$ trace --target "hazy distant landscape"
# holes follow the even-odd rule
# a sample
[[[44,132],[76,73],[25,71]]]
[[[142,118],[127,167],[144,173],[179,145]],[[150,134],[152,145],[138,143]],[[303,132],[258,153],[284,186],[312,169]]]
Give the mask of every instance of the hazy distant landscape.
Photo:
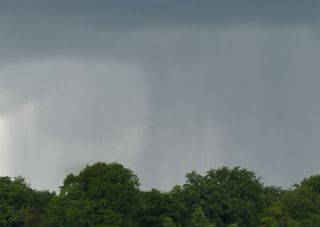
[[[217,226],[221,227],[252,226],[283,226],[320,227],[320,202],[319,198],[320,128],[320,76],[320,0],[280,0],[67,0],[0,0],[0,226],[186,226]]]

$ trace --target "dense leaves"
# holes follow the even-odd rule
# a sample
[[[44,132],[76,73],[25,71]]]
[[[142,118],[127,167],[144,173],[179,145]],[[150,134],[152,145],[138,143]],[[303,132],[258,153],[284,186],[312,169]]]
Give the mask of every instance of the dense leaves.
[[[186,175],[187,179],[187,183],[180,189],[180,196],[188,208],[192,208],[200,206],[211,223],[215,224],[218,226],[225,226],[233,224],[236,224],[240,226],[257,226],[259,222],[259,215],[263,209],[263,199],[262,195],[263,187],[259,180],[254,173],[245,169],[236,168],[230,169],[225,167],[217,170],[209,170],[205,176],[201,176],[195,172],[191,172]],[[193,209],[189,209],[188,218],[192,217]]]
[[[78,175],[71,174],[66,177],[58,195],[47,191],[38,191],[31,188],[21,176],[13,179],[6,177],[0,177],[0,226],[75,226],[79,227],[92,226],[167,227],[227,227],[256,226],[275,227],[286,226],[290,227],[301,226],[320,226],[320,175],[315,175],[305,179],[288,190],[284,190],[278,187],[264,186],[254,172],[239,167],[212,169],[203,175],[193,171],[186,175],[186,183],[181,186],[174,186],[170,192],[164,192],[154,189],[147,191],[140,191],[138,177],[130,170],[117,163],[97,163],[83,169]]]
[[[67,176],[61,189],[60,195],[52,200],[47,209],[47,216],[44,225],[49,226],[95,226],[99,225],[110,226],[138,226],[137,218],[141,208],[141,198],[139,188],[138,178],[130,170],[125,168],[121,165],[116,163],[109,164],[101,163],[97,163],[91,166],[88,166],[76,176],[71,174]]]
[[[39,192],[30,188],[22,177],[18,177],[12,180],[8,177],[0,177],[0,226],[35,226],[39,225],[40,221],[44,215],[45,209],[54,197],[54,193],[51,193],[47,191],[43,191]]]

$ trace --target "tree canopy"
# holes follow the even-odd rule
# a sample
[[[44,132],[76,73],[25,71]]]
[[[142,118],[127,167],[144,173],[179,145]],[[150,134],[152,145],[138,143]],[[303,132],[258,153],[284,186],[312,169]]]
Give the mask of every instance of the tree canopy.
[[[265,186],[253,171],[238,167],[232,168],[224,167],[216,169],[211,169],[202,175],[194,171],[186,174],[186,184],[174,186],[170,191],[164,192],[154,189],[146,191],[140,190],[138,177],[129,169],[117,163],[98,163],[86,166],[78,175],[71,174],[67,175],[60,189],[59,193],[35,190],[21,177],[12,178],[8,177],[0,177],[0,226],[71,226],[81,227],[90,226],[133,227],[137,226],[146,227],[183,227],[220,227],[263,226],[268,227],[289,226],[319,226],[320,220],[320,175],[314,175],[306,178],[288,190],[272,186]]]

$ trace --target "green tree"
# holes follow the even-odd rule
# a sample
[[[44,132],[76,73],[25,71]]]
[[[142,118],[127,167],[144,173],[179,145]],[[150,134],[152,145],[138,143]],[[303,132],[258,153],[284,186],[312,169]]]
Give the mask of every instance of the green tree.
[[[272,186],[264,187],[254,172],[239,167],[212,169],[202,176],[194,171],[186,175],[186,183],[181,186],[174,186],[170,192],[164,192],[154,189],[147,191],[140,191],[138,178],[132,171],[117,163],[97,163],[83,169],[78,175],[69,174],[65,179],[59,195],[46,191],[38,191],[31,188],[21,176],[13,179],[9,177],[0,177],[0,226],[17,226],[70,227],[101,226],[120,227],[124,226],[159,227],[178,227],[187,226],[194,227],[198,226],[205,227],[213,226],[222,227],[249,227],[253,226],[272,227],[299,227],[303,226],[318,227],[320,222],[320,175],[311,176],[287,190]]]
[[[259,223],[260,216],[263,210],[263,188],[259,178],[257,178],[254,172],[244,169],[238,167],[230,169],[226,167],[214,170],[214,169],[209,170],[205,176],[202,176],[194,171],[186,175],[187,181],[180,190],[180,196],[186,204],[186,207],[192,207],[200,205],[208,219],[219,226],[226,226],[237,222],[239,226],[257,226]],[[190,221],[191,215],[190,211],[187,217]]]
[[[315,227],[319,226],[320,220],[320,175],[316,175],[306,178],[299,184],[294,185],[294,188],[284,194],[284,197],[282,202],[284,210],[287,214],[301,226],[306,226]]]
[[[144,226],[169,226],[173,224],[177,225],[181,224],[184,215],[186,211],[185,205],[174,198],[171,193],[164,193],[154,189],[150,190],[152,191],[142,192],[143,204],[143,212],[141,213],[141,217],[139,225],[143,227]]]
[[[95,226],[99,225],[116,226],[137,226],[137,217],[140,212],[141,206],[141,201],[139,191],[139,184],[137,176],[130,170],[117,163],[106,164],[104,163],[97,163],[91,166],[88,166],[76,176],[72,174],[68,175],[64,181],[64,185],[61,187],[61,191],[58,197],[53,200],[46,212],[46,218],[43,222],[43,225],[50,226]]]
[[[34,226],[38,225],[43,214],[45,209],[55,194],[47,191],[38,191],[31,189],[29,185],[25,181],[23,177],[17,177],[12,180],[11,178],[7,177],[0,177],[0,226]]]

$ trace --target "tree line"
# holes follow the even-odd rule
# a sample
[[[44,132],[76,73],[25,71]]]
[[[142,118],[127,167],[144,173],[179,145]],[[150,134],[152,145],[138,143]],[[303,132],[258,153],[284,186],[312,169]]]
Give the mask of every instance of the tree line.
[[[286,190],[279,187],[265,186],[253,171],[238,167],[232,168],[224,167],[216,169],[211,169],[202,175],[194,171],[186,174],[186,184],[174,186],[169,192],[164,192],[154,189],[147,191],[140,190],[138,177],[129,169],[117,163],[103,163],[99,162],[85,167],[78,175],[70,174],[66,177],[60,189],[59,193],[32,189],[23,177],[0,177],[0,226],[49,226],[83,227],[87,226],[140,227],[221,227],[260,226],[271,227],[320,226],[320,175],[314,175],[306,178],[301,182]]]

